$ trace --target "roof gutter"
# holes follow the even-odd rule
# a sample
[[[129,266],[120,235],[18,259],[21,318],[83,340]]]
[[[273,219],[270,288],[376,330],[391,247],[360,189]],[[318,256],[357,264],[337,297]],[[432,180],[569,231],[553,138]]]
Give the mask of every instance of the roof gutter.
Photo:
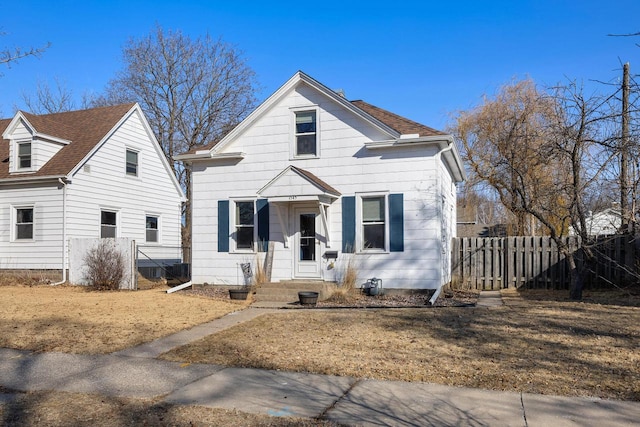
[[[66,175],[53,175],[49,176],[29,176],[17,178],[10,178],[0,179],[0,186],[5,185],[10,185],[19,184],[17,185],[25,184],[29,184],[43,182],[58,182],[63,179],[67,183],[71,182],[70,177]]]

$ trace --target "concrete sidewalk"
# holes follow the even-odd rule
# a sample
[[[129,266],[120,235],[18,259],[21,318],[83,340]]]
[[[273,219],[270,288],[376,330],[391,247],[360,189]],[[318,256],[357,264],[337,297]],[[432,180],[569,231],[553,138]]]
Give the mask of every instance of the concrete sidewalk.
[[[344,377],[238,368],[199,364],[183,364],[155,359],[164,348],[179,345],[260,315],[266,310],[251,308],[149,344],[108,355],[79,355],[59,353],[37,353],[0,348],[0,386],[19,391],[54,390],[136,398],[158,398],[174,404],[196,405],[278,416],[295,416],[325,419],[349,425],[370,425],[417,426],[430,425],[569,426],[638,425],[640,402],[632,402],[550,396],[450,387],[435,384],[366,380]],[[11,394],[0,394],[0,405],[13,398]]]

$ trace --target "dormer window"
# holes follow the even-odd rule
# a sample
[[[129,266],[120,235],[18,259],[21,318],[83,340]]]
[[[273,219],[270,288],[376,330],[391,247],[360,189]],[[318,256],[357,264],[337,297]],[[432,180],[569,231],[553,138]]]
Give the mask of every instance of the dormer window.
[[[317,156],[317,121],[316,110],[310,111],[299,111],[295,113],[295,157]]]
[[[18,169],[31,169],[32,162],[31,147],[31,142],[22,142],[18,144]]]

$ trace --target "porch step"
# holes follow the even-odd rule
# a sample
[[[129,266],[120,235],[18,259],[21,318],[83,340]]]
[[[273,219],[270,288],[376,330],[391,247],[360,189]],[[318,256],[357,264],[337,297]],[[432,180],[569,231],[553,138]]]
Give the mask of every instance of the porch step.
[[[319,300],[323,300],[329,297],[336,286],[336,282],[311,281],[293,280],[288,281],[274,282],[261,284],[256,290],[254,297],[255,301],[266,302],[298,302],[298,291],[311,291],[319,293]]]

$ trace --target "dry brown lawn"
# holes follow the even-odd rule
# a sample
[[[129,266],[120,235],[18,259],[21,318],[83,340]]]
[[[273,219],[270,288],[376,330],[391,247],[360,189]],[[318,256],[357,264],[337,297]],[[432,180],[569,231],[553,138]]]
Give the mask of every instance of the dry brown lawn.
[[[565,293],[531,293],[524,298],[516,292],[505,292],[505,306],[494,308],[450,308],[347,310],[295,310],[266,315],[165,354],[163,358],[180,362],[205,363],[382,379],[431,382],[456,386],[574,396],[590,396],[640,401],[640,307],[617,305],[616,301],[631,301],[637,305],[637,298],[606,298],[607,304],[599,304],[597,295],[586,293],[584,302],[566,302]]]
[[[166,287],[137,291],[122,291],[100,292],[90,291],[83,287],[26,286],[0,286],[0,347],[40,351],[50,351],[91,354],[108,353],[143,343],[209,321],[245,307],[247,303],[238,303],[177,294],[166,294]]]

